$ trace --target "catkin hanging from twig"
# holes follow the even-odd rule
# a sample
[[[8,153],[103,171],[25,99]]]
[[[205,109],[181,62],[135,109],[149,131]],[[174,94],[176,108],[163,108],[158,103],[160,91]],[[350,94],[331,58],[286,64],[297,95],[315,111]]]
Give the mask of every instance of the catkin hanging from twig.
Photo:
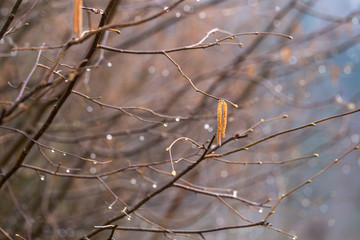
[[[81,37],[82,31],[82,0],[74,0],[73,7],[73,31],[79,39]]]
[[[221,99],[220,99],[218,103],[217,114],[217,142],[220,147],[221,145],[221,138],[224,138],[225,136],[225,132],[227,124],[227,105],[225,101]]]

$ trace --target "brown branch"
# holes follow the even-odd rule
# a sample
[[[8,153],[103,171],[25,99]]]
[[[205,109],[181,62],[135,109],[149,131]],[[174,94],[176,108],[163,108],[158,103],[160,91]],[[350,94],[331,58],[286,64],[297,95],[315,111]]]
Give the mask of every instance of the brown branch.
[[[206,158],[221,157],[235,153],[240,151],[247,150],[251,147],[275,137],[288,133],[292,132],[309,127],[317,126],[316,125],[316,124],[327,121],[333,119],[360,112],[360,109],[356,109],[356,110],[332,116],[318,120],[304,125],[279,132],[263,138],[259,140],[244,146],[244,147],[239,148],[222,154],[210,154],[205,156]]]
[[[359,149],[359,146],[357,145],[349,150],[340,157],[335,159],[335,160],[326,167],[320,171],[308,180],[305,182],[292,189],[286,193],[281,195],[281,196],[275,204],[271,209],[267,215],[264,219],[265,222],[271,215],[275,213],[275,210],[281,201],[286,197],[297,190],[310,183],[319,176],[325,172],[349,154],[355,150]]]
[[[4,24],[1,30],[0,31],[0,38],[1,40],[7,31],[11,23],[15,17],[15,15],[20,6],[22,2],[22,0],[17,0],[8,18]]]
[[[206,195],[210,196],[228,198],[237,200],[248,205],[254,206],[269,207],[271,207],[268,205],[263,204],[265,203],[259,203],[255,202],[242,198],[239,197],[232,194],[219,193],[203,190],[196,188],[192,187],[177,183],[174,183],[173,186],[176,187],[190,191]]]
[[[252,224],[242,225],[229,226],[214,228],[207,229],[193,230],[177,230],[169,229],[171,230],[155,229],[146,228],[126,227],[116,227],[116,230],[129,231],[149,232],[160,233],[165,233],[169,231],[173,233],[179,233],[196,234],[200,234],[214,232],[227,230],[234,229],[247,228],[257,226],[264,226],[267,224],[263,221],[261,221]],[[106,225],[102,226],[94,226],[94,228],[98,230],[113,229],[115,225]]]
[[[128,209],[127,213],[129,214],[137,210],[138,209],[147,202],[154,197],[169,188],[178,180],[194,168],[205,159],[205,156],[208,151],[204,149],[203,155],[199,157],[197,161],[187,167],[177,175],[175,176],[168,182],[165,185],[150,193],[144,198],[137,203],[133,206]],[[107,225],[126,216],[126,214],[124,213],[110,219],[103,225]],[[103,230],[104,229],[96,229],[86,235],[87,239],[97,234]],[[215,134],[211,140],[210,142],[209,140],[208,148],[205,149],[207,149],[210,147],[213,142],[215,138]],[[83,238],[80,239],[86,239],[85,237]]]
[[[78,79],[80,75],[78,74],[69,84],[69,85],[53,109],[45,122],[42,126],[36,133],[33,138],[36,141],[42,136],[51,124],[55,118],[60,109],[70,94]],[[21,166],[23,162],[34,145],[34,141],[29,141],[25,147],[16,161],[15,165],[0,179],[0,190],[4,184]],[[80,68],[84,68],[87,64],[89,60],[93,55],[100,40],[102,35],[102,31],[99,31],[96,35],[86,55],[85,59],[80,66]],[[118,1],[116,0],[110,0],[110,1],[101,19],[99,24],[99,28],[105,25],[105,23],[109,16],[111,11],[116,5]],[[51,75],[53,71],[60,61],[65,54],[65,53],[74,42],[70,41],[61,51],[57,59],[48,73],[45,79],[48,79]]]

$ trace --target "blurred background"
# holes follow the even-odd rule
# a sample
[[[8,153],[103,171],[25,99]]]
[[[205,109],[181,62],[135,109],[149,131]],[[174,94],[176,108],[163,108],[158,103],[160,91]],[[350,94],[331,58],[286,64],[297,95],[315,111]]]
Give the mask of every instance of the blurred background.
[[[77,239],[89,233],[95,225],[101,225],[124,210],[123,200],[130,207],[172,179],[169,152],[165,150],[178,137],[187,137],[202,145],[212,138],[217,128],[216,114],[218,101],[195,91],[173,63],[163,54],[127,54],[99,48],[75,86],[74,91],[63,105],[51,126],[38,141],[46,147],[34,146],[22,166],[0,190],[0,227],[14,239],[16,233],[27,239]],[[242,147],[265,137],[327,117],[357,109],[360,101],[359,61],[360,57],[360,1],[296,0],[187,0],[166,11],[176,1],[164,0],[139,1],[121,0],[117,6],[110,23],[129,23],[146,19],[164,10],[164,14],[150,21],[114,31],[106,31],[100,44],[119,49],[139,51],[164,50],[196,44],[209,32],[216,29],[203,43],[210,43],[236,33],[270,32],[291,35],[293,39],[270,34],[259,35],[245,34],[208,48],[178,51],[168,54],[200,90],[238,104],[238,109],[228,104],[227,138],[244,132],[262,119],[269,120],[256,126],[246,137],[222,146],[214,153],[224,153]],[[359,114],[355,113],[272,138],[250,148],[218,159],[206,159],[176,183],[208,191],[229,194],[260,203],[272,199],[267,205],[273,206],[278,198],[316,174],[359,142]],[[290,239],[296,235],[298,239],[317,240],[356,240],[360,233],[360,155],[355,150],[313,181],[284,198],[268,220],[278,231],[262,227],[227,230],[203,234],[205,239]],[[74,36],[72,29],[73,1],[23,0],[9,30],[0,41],[0,109],[9,108],[16,100],[21,84],[30,77],[25,93],[40,85],[62,46]],[[125,219],[114,222],[120,226],[151,228],[153,223],[169,229],[203,229],[248,224],[214,196],[204,195],[172,186],[149,201],[131,215],[131,220]],[[44,92],[38,91],[19,106],[17,110],[1,124],[33,135],[44,123],[59,95],[70,82],[64,79]],[[3,176],[14,163],[29,139],[18,132],[0,129],[0,167]],[[180,172],[203,153],[188,141],[179,141],[170,148],[175,170]],[[66,76],[82,62],[91,43],[90,39],[69,48],[57,69],[57,73]],[[95,10],[105,10],[108,1],[83,0],[83,31],[95,30],[102,15]],[[261,221],[269,212],[270,208],[250,206],[234,199],[226,199],[227,203],[249,221]],[[113,239],[192,239],[188,236],[132,231],[116,231]],[[16,1],[0,0],[0,27],[4,25]],[[106,239],[110,233],[108,229],[90,239]],[[96,176],[118,169],[116,174],[102,176],[103,185]],[[46,48],[41,51],[32,49],[43,44]],[[282,162],[305,156],[311,156],[296,161]],[[116,108],[123,107],[132,117]],[[143,167],[127,168],[140,163]],[[100,106],[99,102],[115,107]],[[202,239],[198,234],[191,238]],[[31,75],[35,63],[37,69]],[[54,172],[64,174],[55,177]]]

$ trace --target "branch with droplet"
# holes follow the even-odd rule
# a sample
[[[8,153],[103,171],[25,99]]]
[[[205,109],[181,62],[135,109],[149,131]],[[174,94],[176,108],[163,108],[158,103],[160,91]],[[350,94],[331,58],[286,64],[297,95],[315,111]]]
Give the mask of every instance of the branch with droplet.
[[[204,147],[193,140],[189,138],[185,137],[181,137],[177,139],[172,142],[169,147],[166,148],[166,151],[170,152],[169,153],[171,165],[172,171],[171,173],[174,177],[176,174],[176,172],[174,166],[174,162],[172,158],[171,149],[175,143],[179,141],[180,140],[188,141],[192,143],[198,147],[199,149],[203,149]]]
[[[229,100],[220,98],[205,92],[197,88],[192,81],[182,70],[179,64],[174,60],[164,51],[163,50],[163,55],[165,55],[177,68],[180,73],[190,84],[195,91],[200,93],[208,97],[218,100],[223,100],[227,102],[233,106],[233,107],[238,108],[238,105],[234,103]]]

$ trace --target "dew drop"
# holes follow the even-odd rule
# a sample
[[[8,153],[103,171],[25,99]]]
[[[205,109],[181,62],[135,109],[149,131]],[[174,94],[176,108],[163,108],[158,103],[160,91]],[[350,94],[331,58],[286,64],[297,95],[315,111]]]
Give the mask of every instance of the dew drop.
[[[56,151],[54,149],[50,149],[52,150],[50,151],[54,153]]]
[[[45,180],[45,176],[41,175],[40,178],[41,181],[44,181]]]
[[[206,17],[206,13],[204,12],[200,12],[198,16],[200,20],[201,19],[205,19]]]
[[[276,6],[275,9],[276,12],[280,11],[282,9],[278,6]]]
[[[326,72],[326,67],[324,65],[320,65],[319,67],[318,65],[318,72],[322,74]]]
[[[213,132],[213,128],[211,127],[209,127],[208,130],[208,132]]]
[[[164,9],[164,11],[168,12],[169,10],[169,8],[170,7],[166,6],[162,9]]]
[[[65,79],[66,84],[68,82],[70,81],[67,79]]]
[[[157,188],[157,184],[154,183],[152,186],[154,189]]]
[[[359,20],[356,16],[352,18],[352,24],[355,25],[359,24]]]
[[[175,121],[178,122],[180,121],[180,118],[176,118]]]
[[[192,6],[188,5],[185,5],[183,9],[185,13],[186,12],[192,12],[194,10]]]
[[[276,19],[273,21],[273,26],[275,27],[279,27],[281,25],[281,21]]]
[[[275,87],[275,91],[279,93],[283,90],[283,87],[280,85],[276,85]]]
[[[92,70],[89,68],[87,68],[86,71],[89,72]]]
[[[346,65],[343,70],[346,75],[350,75],[352,71],[352,67],[350,65]]]
[[[222,170],[220,173],[220,175],[223,179],[224,178],[228,177],[228,171],[226,170]]]
[[[156,70],[154,66],[150,66],[148,69],[148,71],[150,74],[154,74],[156,71]]]
[[[66,169],[66,173],[70,173],[70,169]]]
[[[112,205],[109,205],[108,208],[109,209],[111,210],[112,209]]]
[[[131,219],[130,215],[127,219],[129,222]]]
[[[136,181],[137,182],[135,178],[132,178],[130,181],[130,183],[134,185],[135,183],[136,185]]]
[[[328,226],[331,227],[335,225],[335,219],[331,218],[333,219],[329,219],[328,222]]]
[[[178,18],[182,17],[181,16],[181,13],[179,12],[178,12],[174,15]]]
[[[89,105],[86,109],[88,113],[89,111],[89,113],[93,111],[93,108],[90,106]]]
[[[343,174],[349,174],[351,170],[351,166],[347,164],[346,164],[342,166],[342,170]]]
[[[260,213],[263,213],[263,208],[261,208],[257,211]]]
[[[90,156],[93,160],[94,159],[96,158],[96,154],[95,153],[91,153]]]
[[[238,192],[239,191],[235,190],[233,192],[233,197],[237,197]]]
[[[169,76],[169,70],[168,69],[164,69],[162,72],[162,76],[165,77]]]
[[[95,174],[97,171],[95,167],[91,167],[90,169],[90,173],[93,174]]]
[[[106,137],[107,140],[112,140],[112,138],[113,138],[111,134],[107,134]]]
[[[210,125],[208,124],[204,124],[204,128],[207,129],[209,129]]]
[[[168,123],[164,123],[163,126],[166,127],[168,126]]]
[[[66,156],[66,153],[63,153],[63,156]]]
[[[110,62],[108,62],[107,65],[108,67],[112,67],[112,63]]]
[[[95,166],[98,162],[97,161],[93,161],[93,163]]]
[[[140,141],[144,141],[145,139],[145,137],[144,136],[140,136],[139,139]]]

